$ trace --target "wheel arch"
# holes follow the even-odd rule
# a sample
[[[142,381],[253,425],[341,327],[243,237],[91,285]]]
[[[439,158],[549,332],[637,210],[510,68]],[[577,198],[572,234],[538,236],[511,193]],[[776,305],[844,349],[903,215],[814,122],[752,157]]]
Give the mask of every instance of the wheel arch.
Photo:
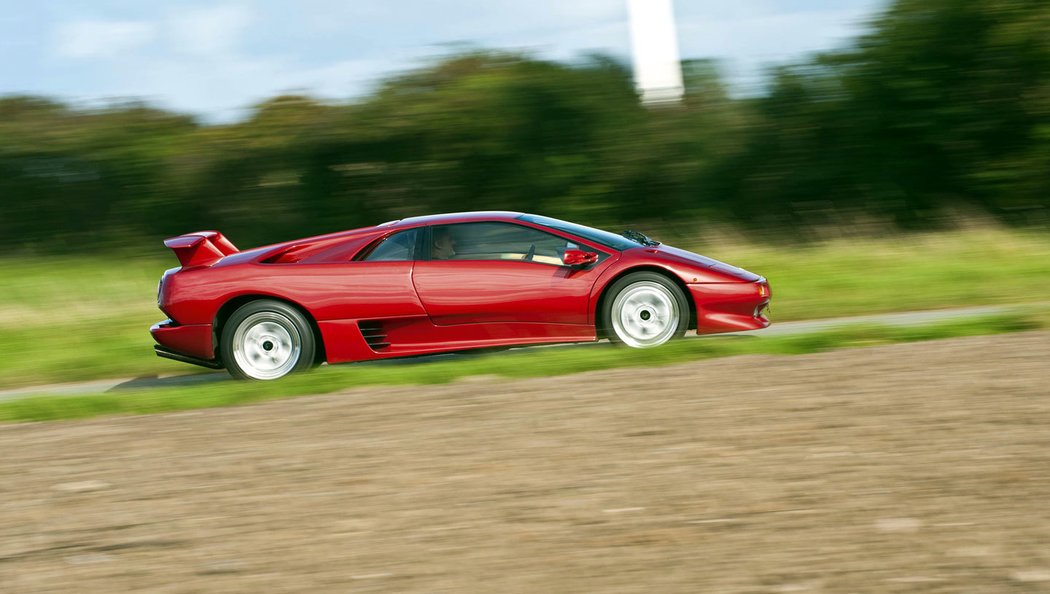
[[[223,328],[228,320],[237,309],[248,303],[259,300],[268,300],[281,302],[294,308],[300,312],[309,323],[315,340],[315,363],[321,363],[327,360],[324,340],[317,322],[313,315],[302,305],[290,299],[263,293],[252,293],[230,297],[217,311],[212,327],[212,339],[217,360],[222,361],[222,354],[220,350],[221,342],[219,338],[222,334]]]
[[[655,265],[640,265],[630,267],[618,272],[604,283],[598,298],[595,303],[593,312],[596,330],[599,338],[605,337],[606,330],[603,326],[601,313],[610,288],[620,279],[630,274],[640,272],[650,272],[662,275],[676,284],[683,292],[689,305],[690,319],[688,329],[695,329],[697,324],[697,305],[685,282],[671,270]]]

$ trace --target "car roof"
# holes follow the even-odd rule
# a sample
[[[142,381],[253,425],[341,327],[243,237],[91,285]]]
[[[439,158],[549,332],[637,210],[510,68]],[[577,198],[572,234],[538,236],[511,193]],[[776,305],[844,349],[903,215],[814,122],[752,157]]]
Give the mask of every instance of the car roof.
[[[523,213],[508,211],[478,211],[474,212],[466,212],[426,215],[407,218],[380,225],[404,227],[440,224],[449,224],[467,222],[492,221],[507,221],[517,219]]]
[[[509,221],[519,218],[523,213],[504,211],[479,211],[428,215],[390,221],[377,225],[341,231],[281,242],[254,248],[250,251],[257,252],[264,251],[268,252],[296,245],[316,244],[322,242],[344,239],[381,232],[386,229],[410,228],[434,224],[448,224],[464,222],[497,221]]]

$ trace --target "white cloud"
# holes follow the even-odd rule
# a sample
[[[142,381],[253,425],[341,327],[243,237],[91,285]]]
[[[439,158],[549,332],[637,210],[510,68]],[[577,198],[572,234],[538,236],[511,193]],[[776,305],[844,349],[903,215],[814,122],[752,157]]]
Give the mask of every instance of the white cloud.
[[[236,47],[246,29],[252,23],[254,15],[248,7],[241,5],[222,5],[212,7],[186,11],[170,17],[167,22],[168,33],[175,49],[184,53],[203,56],[211,56],[230,52]]]
[[[65,23],[57,27],[55,33],[56,51],[59,56],[74,58],[109,58],[140,47],[152,41],[156,36],[157,28],[154,23],[142,21],[116,21],[91,20]]]
[[[299,91],[330,98],[352,97],[367,91],[373,81],[448,53],[457,41],[469,46],[528,50],[540,56],[561,59],[577,57],[581,52],[598,51],[628,58],[630,50],[626,2],[619,0],[403,0],[396,2],[341,0],[210,0],[174,0],[153,5],[142,19],[72,21],[55,27],[50,51],[67,58],[106,58],[77,69],[74,77],[54,63],[41,63],[27,75],[46,83],[38,85],[39,91],[84,97],[144,96],[166,107],[206,114],[212,122],[241,118],[249,105],[283,91]],[[887,0],[677,0],[675,4],[682,57],[722,59],[731,85],[738,88],[761,86],[763,65],[800,59],[804,53],[839,46],[861,29],[856,25]]]
[[[345,98],[358,92],[369,83],[375,82],[381,77],[394,74],[399,66],[410,66],[412,60],[406,55],[372,59],[346,60],[312,68],[290,69],[275,75],[274,83],[277,88],[285,90],[303,89],[310,93],[329,98]]]
[[[384,47],[417,47],[465,41],[500,45],[501,40],[510,40],[516,46],[522,38],[526,45],[544,45],[552,33],[575,30],[626,20],[626,3],[622,0],[401,0],[395,2],[332,0],[298,0],[304,28],[323,34],[341,30],[351,45],[364,39],[372,43],[381,42]]]
[[[737,90],[746,93],[760,91],[766,82],[764,72],[770,66],[799,61],[809,53],[843,47],[864,30],[864,23],[872,13],[857,7],[838,10],[776,12],[740,18],[735,15],[723,15],[716,18],[692,18],[678,23],[678,31],[683,57],[709,57],[721,60],[726,68],[733,87]]]
[[[693,20],[679,23],[679,37],[688,54],[700,56],[731,56],[739,58],[764,59],[796,58],[807,50],[824,50],[842,44],[861,31],[863,21],[867,14],[856,10],[816,11],[767,14],[745,18]]]
[[[125,87],[117,94],[145,97],[167,107],[206,114],[206,121],[221,122],[239,119],[247,115],[252,105],[281,93],[302,93],[328,99],[340,99],[360,93],[370,83],[396,66],[386,59],[374,60],[347,60],[316,67],[308,67],[292,59],[278,56],[258,59],[238,56],[225,56],[208,60],[183,58],[150,60],[143,63],[136,78],[124,80]]]

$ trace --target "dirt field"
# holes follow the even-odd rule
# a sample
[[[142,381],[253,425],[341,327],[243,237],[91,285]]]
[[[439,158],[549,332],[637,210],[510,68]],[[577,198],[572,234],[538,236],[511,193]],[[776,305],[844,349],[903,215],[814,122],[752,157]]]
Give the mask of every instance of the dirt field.
[[[0,427],[0,592],[530,592],[1050,592],[1050,332],[892,346],[796,357],[740,357],[643,371],[635,369],[513,382],[486,378],[429,388],[372,389],[229,409],[144,417]]]

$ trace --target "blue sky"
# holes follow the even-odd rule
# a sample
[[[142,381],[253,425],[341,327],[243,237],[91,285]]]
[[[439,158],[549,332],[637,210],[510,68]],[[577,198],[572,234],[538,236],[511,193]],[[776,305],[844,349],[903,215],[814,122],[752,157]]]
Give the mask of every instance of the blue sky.
[[[452,50],[458,45],[531,50],[540,56],[566,59],[595,50],[628,59],[629,47],[626,0],[174,0],[159,2],[136,0],[0,0],[0,94],[24,93],[41,94],[86,104],[118,98],[142,98],[158,106],[201,115],[208,121],[228,121],[243,117],[249,105],[281,92],[305,92],[325,98],[345,98],[365,94],[376,80]],[[765,66],[797,60],[809,53],[841,46],[863,29],[863,23],[887,4],[885,0],[674,0],[683,58],[718,58],[736,89],[744,93],[758,84]]]

